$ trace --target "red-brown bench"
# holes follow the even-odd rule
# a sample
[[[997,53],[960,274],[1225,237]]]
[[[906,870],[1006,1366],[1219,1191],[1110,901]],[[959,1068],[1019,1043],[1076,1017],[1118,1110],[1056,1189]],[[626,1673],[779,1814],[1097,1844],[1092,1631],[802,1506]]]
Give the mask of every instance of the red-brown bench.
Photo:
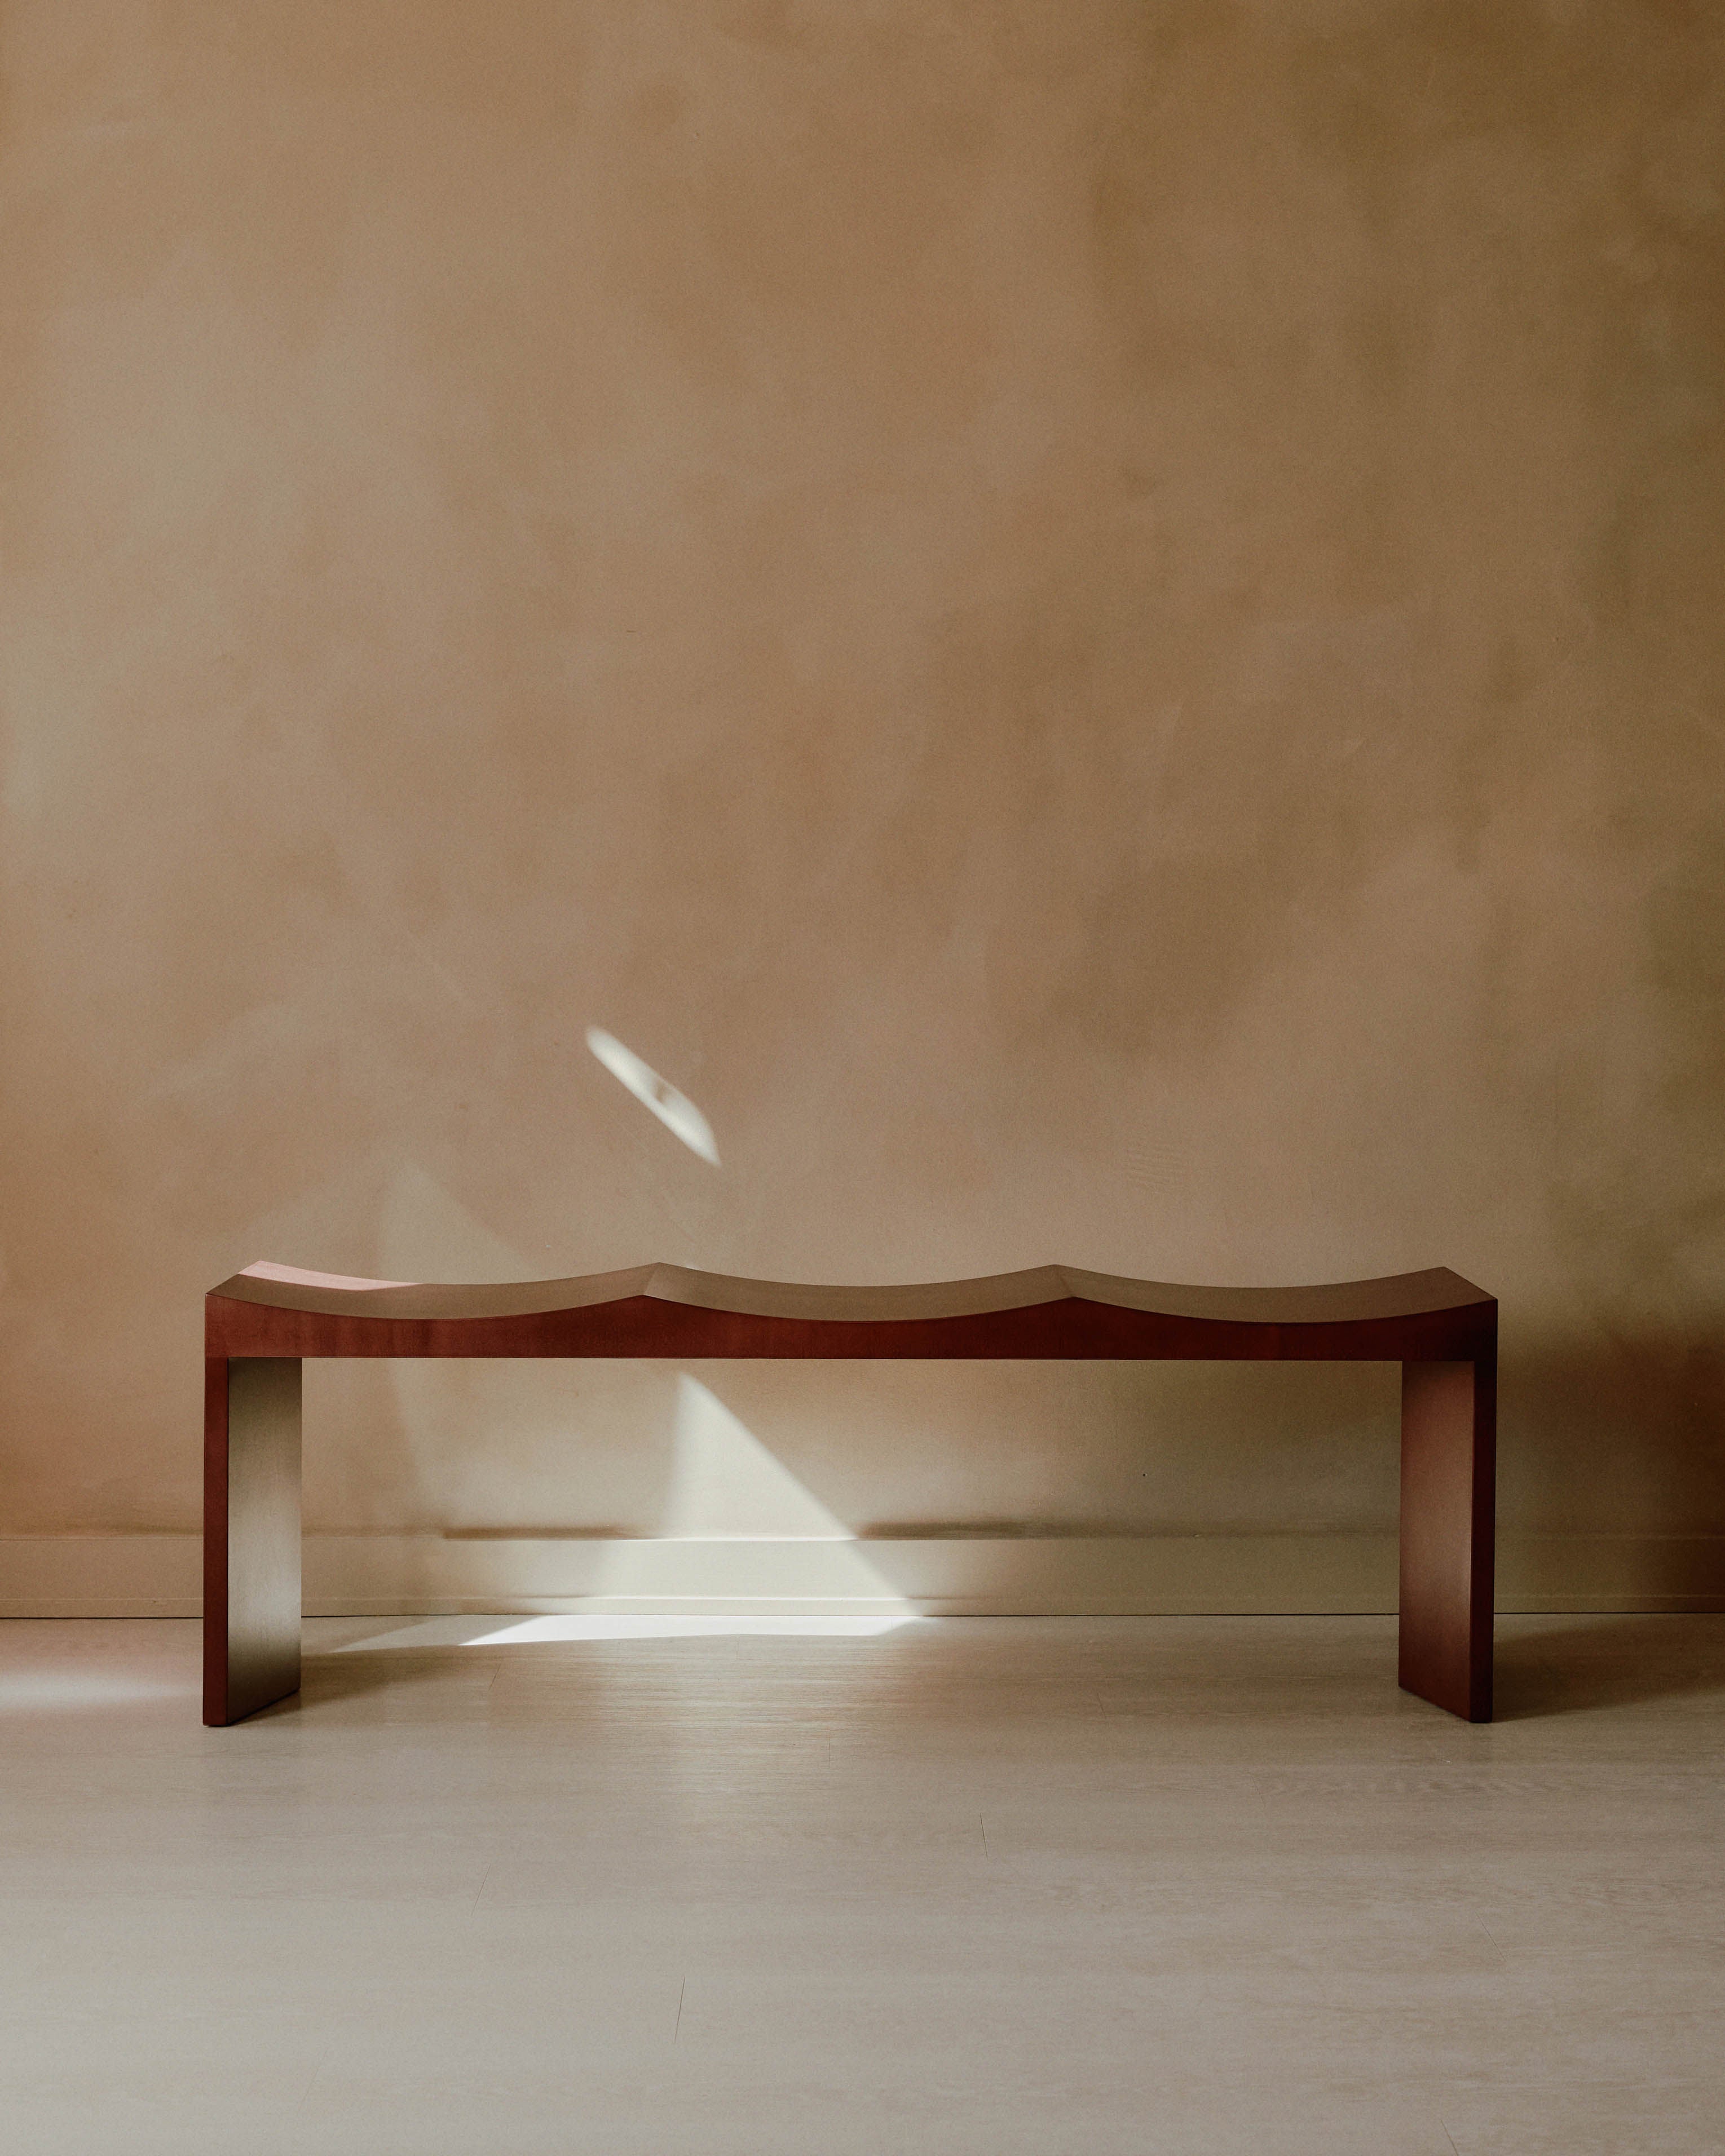
[[[300,1368],[302,1358],[833,1358],[1119,1360],[1390,1360],[1402,1363],[1399,1681],[1404,1688],[1470,1721],[1489,1721],[1491,1711],[1497,1301],[1443,1268],[1362,1283],[1261,1291],[1165,1286],[1052,1265],[990,1278],[915,1286],[850,1288],[762,1283],[660,1265],[573,1280],[511,1285],[440,1286],[345,1279],[260,1263],[226,1281],[206,1296],[204,1721],[228,1725],[298,1690],[300,1650]]]

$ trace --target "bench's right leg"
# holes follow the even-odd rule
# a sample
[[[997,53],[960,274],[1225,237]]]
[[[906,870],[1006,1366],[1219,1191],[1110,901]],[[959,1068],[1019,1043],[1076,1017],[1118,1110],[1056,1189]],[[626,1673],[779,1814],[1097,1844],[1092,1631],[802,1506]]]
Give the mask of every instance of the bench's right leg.
[[[204,1554],[204,1722],[213,1726],[228,1725],[298,1690],[300,1680],[300,1442],[301,1363],[298,1359],[211,1357],[206,1358]]]
[[[1495,1357],[1474,1361],[1407,1362],[1403,1364],[1399,1673],[1401,1686],[1471,1722],[1489,1722],[1492,1712],[1493,1594],[1495,1520]]]

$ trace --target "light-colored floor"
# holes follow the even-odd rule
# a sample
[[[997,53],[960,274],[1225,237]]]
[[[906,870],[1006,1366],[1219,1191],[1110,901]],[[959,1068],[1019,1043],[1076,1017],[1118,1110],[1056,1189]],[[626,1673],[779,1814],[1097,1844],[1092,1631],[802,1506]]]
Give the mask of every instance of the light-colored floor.
[[[0,2148],[9,2156],[1714,2156],[1725,2147],[1725,1617],[1502,1620],[1499,1722],[1473,1729],[1395,1691],[1393,1622],[1377,1619],[973,1620],[922,1623],[876,1637],[716,1636],[520,1644],[355,1645],[403,1622],[317,1622],[300,1701],[225,1732],[197,1721],[197,1626],[179,1622],[0,1624]]]

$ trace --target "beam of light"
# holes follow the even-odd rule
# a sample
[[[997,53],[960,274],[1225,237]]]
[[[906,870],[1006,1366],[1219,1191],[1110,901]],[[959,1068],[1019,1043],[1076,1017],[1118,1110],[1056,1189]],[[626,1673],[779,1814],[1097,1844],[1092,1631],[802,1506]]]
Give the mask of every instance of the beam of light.
[[[690,1582],[703,1578],[722,1595],[747,1594],[752,1604],[793,1592],[801,1606],[825,1604],[834,1620],[849,1614],[885,1630],[916,1614],[864,1554],[855,1535],[708,1388],[685,1372],[679,1376],[674,1427],[672,1471],[655,1541],[613,1543],[605,1552],[601,1592],[607,1597],[641,1606],[663,1594],[670,1564]]]
[[[673,1435],[673,1466],[657,1536],[607,1543],[591,1599],[637,1606],[511,1619],[502,1615],[431,1617],[347,1643],[334,1651],[725,1636],[873,1637],[917,1620],[917,1612],[869,1562],[855,1536],[709,1389],[685,1373],[680,1375]],[[735,1614],[714,1613],[711,1604],[733,1599],[742,1605]],[[666,1603],[699,1603],[699,1612],[664,1609]],[[761,1604],[783,1604],[780,1614]]]
[[[715,1137],[709,1122],[696,1106],[610,1034],[597,1027],[587,1029],[586,1041],[592,1054],[687,1147],[715,1167],[721,1165]]]
[[[660,1519],[659,1537],[672,1541],[803,1541],[850,1546],[855,1540],[849,1530],[707,1387],[685,1373],[679,1375],[673,1430],[672,1474]]]

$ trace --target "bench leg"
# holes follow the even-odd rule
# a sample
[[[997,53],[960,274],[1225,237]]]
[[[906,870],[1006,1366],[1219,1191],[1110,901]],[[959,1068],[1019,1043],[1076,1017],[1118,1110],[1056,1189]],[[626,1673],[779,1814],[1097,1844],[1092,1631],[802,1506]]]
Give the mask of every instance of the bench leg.
[[[1399,1677],[1401,1686],[1471,1722],[1487,1722],[1492,1712],[1493,1571],[1495,1512],[1495,1362],[1411,1362],[1403,1363]]]
[[[204,1562],[204,1723],[228,1725],[298,1690],[300,1680],[300,1481],[301,1363],[296,1359],[213,1358],[206,1359]]]

